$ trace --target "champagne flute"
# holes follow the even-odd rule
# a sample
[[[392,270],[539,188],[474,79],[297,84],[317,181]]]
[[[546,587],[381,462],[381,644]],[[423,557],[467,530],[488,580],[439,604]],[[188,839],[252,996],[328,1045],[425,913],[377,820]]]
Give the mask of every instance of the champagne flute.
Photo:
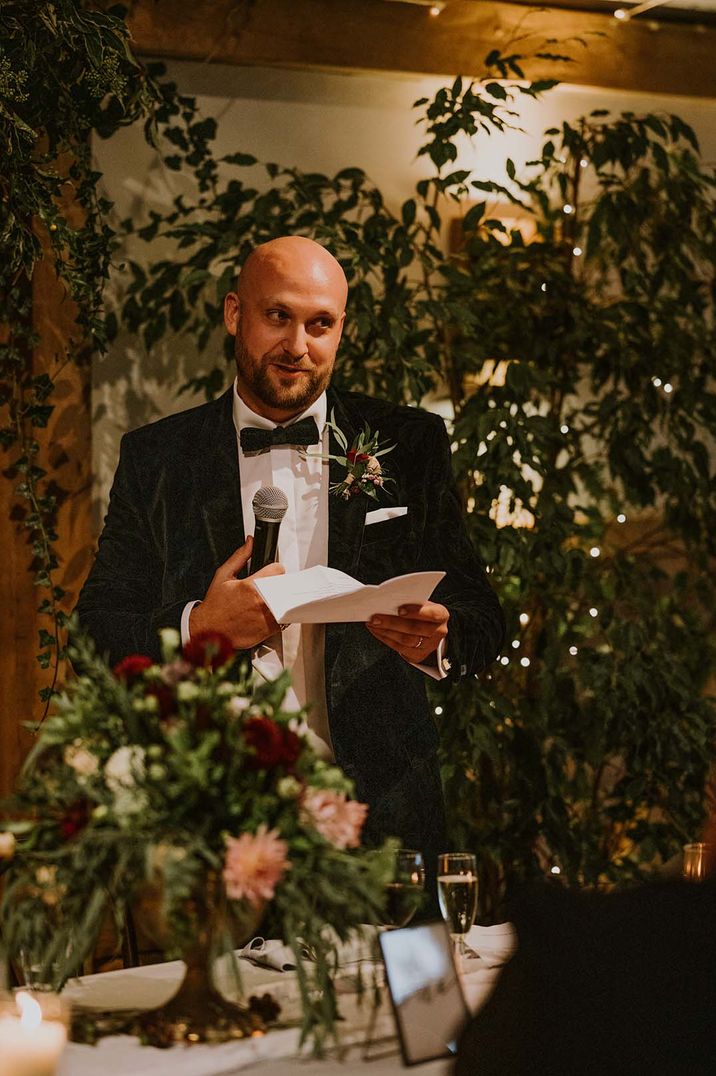
[[[474,923],[477,907],[478,881],[475,855],[468,853],[443,853],[438,858],[438,896],[442,917],[447,924],[454,942],[456,960],[464,955],[463,938]]]
[[[413,917],[420,903],[425,883],[425,873],[422,852],[405,848],[396,851],[393,878],[386,886],[386,925],[388,929],[403,927],[407,925]]]

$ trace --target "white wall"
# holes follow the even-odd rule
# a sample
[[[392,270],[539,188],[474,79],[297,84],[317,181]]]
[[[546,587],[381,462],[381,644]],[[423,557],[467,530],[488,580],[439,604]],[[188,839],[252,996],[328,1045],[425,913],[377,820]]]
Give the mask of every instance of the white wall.
[[[415,158],[424,136],[411,106],[418,97],[431,97],[446,79],[247,68],[175,62],[167,70],[182,92],[197,96],[203,114],[215,116],[219,123],[218,153],[243,150],[261,159],[329,174],[347,166],[361,166],[381,189],[390,205],[396,206],[412,193],[416,181],[431,170],[424,158]],[[184,396],[177,400],[168,384],[197,367],[189,341],[167,342],[148,356],[142,344],[123,332],[107,356],[96,362],[93,377],[94,438],[93,453],[97,513],[103,513],[122,431],[198,402]],[[519,123],[523,130],[479,138],[464,150],[459,166],[475,168],[480,178],[504,180],[504,161],[510,156],[519,167],[540,149],[544,129],[596,109],[674,112],[696,129],[706,162],[716,163],[716,100],[628,93],[562,84],[537,103],[524,98]],[[145,143],[140,125],[119,131],[109,142],[95,141],[95,158],[108,196],[116,204],[118,218],[132,215],[141,218],[147,207],[166,208],[186,183],[181,176],[165,169]],[[135,259],[146,260],[148,246],[134,239],[125,252]],[[120,255],[111,288],[121,288]]]

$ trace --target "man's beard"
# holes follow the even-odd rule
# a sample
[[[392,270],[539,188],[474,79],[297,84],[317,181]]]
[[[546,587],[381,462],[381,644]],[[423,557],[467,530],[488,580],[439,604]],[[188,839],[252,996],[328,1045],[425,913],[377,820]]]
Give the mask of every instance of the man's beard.
[[[244,380],[255,396],[268,407],[283,410],[293,410],[296,414],[305,409],[318,398],[328,385],[332,373],[333,365],[319,371],[309,369],[297,384],[280,385],[273,382],[269,370],[270,365],[278,360],[287,366],[295,365],[288,360],[275,355],[269,358],[257,359],[249,352],[239,328],[235,338],[235,355],[239,377]]]

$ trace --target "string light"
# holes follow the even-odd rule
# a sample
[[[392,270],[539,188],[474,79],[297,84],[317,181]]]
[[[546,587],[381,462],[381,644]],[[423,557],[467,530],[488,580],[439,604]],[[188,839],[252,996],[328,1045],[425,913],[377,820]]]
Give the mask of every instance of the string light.
[[[577,257],[582,255],[583,252],[581,247],[577,246],[575,246],[572,251],[573,255]]]
[[[520,639],[516,639],[512,641],[512,648],[516,649],[519,648],[520,644]]]
[[[666,394],[670,393],[673,391],[673,387],[670,383],[666,382],[663,387]]]
[[[550,873],[554,875],[558,875],[561,874],[561,870],[559,866],[554,864],[551,868]]]
[[[598,617],[598,612],[597,608],[593,607],[592,606],[589,610],[589,614],[594,618]]]
[[[443,707],[441,706],[436,706],[433,712],[437,715],[441,715],[443,712]]]
[[[572,656],[576,656],[578,652],[578,648],[575,646],[570,646],[569,649],[569,654]]]
[[[566,424],[562,424],[560,427],[560,432],[564,435],[566,435],[569,431],[569,426]]]
[[[504,666],[508,665],[509,663],[509,659],[510,658],[505,655],[503,655],[500,659],[500,663]]]
[[[547,287],[547,283],[543,282],[540,287],[541,292],[545,292],[548,290]]]
[[[563,212],[568,215],[572,214],[574,211],[573,205],[567,203],[563,205]]]
[[[618,523],[622,524],[626,522],[627,516],[623,513],[619,513],[616,518]]]
[[[661,386],[662,382],[660,378],[656,377],[652,378],[652,384],[657,388]]]
[[[596,558],[600,556],[601,552],[600,548],[594,545],[590,550],[590,557]]]
[[[430,16],[435,17],[439,15],[443,11],[444,7],[444,3],[435,3],[430,7],[429,12]]]
[[[520,664],[524,667],[526,668],[530,666],[530,659],[527,657],[522,657],[520,660]]]
[[[628,13],[623,9],[619,8],[614,11],[613,14],[615,18],[621,21],[624,20],[628,20]]]
[[[580,167],[585,169],[588,165],[588,160],[584,158],[582,158],[579,163]]]
[[[519,619],[520,624],[525,625],[529,622],[529,615],[524,612],[520,614]]]

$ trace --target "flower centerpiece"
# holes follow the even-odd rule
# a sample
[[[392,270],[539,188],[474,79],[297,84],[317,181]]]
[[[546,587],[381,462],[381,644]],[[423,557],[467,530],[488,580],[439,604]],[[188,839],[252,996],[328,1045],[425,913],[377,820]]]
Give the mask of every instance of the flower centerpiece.
[[[337,1009],[331,974],[337,963],[337,947],[360,924],[380,923],[391,863],[390,846],[378,852],[361,848],[360,837],[368,807],[352,799],[352,785],[339,768],[320,760],[312,750],[302,714],[282,709],[289,676],[254,687],[223,636],[206,632],[180,650],[178,633],[166,629],[162,634],[162,664],[136,654],[110,669],[84,640],[76,641],[73,662],[82,672],[59,697],[26,764],[0,843],[6,874],[3,901],[4,942],[11,955],[28,954],[46,980],[59,989],[92,952],[103,925],[111,915],[120,931],[130,910],[152,889],[159,895],[168,956],[182,955],[189,966],[185,983],[167,1009],[164,1025],[181,1026],[201,1038],[249,1034],[259,1018],[230,1006],[208,982],[211,954],[219,947],[232,951],[240,933],[252,932],[268,903],[295,954],[304,1015],[304,1040],[310,1033],[317,1047],[335,1028]],[[198,1004],[205,1008],[202,1028],[195,1028]],[[161,1027],[161,1010],[144,1027]]]

